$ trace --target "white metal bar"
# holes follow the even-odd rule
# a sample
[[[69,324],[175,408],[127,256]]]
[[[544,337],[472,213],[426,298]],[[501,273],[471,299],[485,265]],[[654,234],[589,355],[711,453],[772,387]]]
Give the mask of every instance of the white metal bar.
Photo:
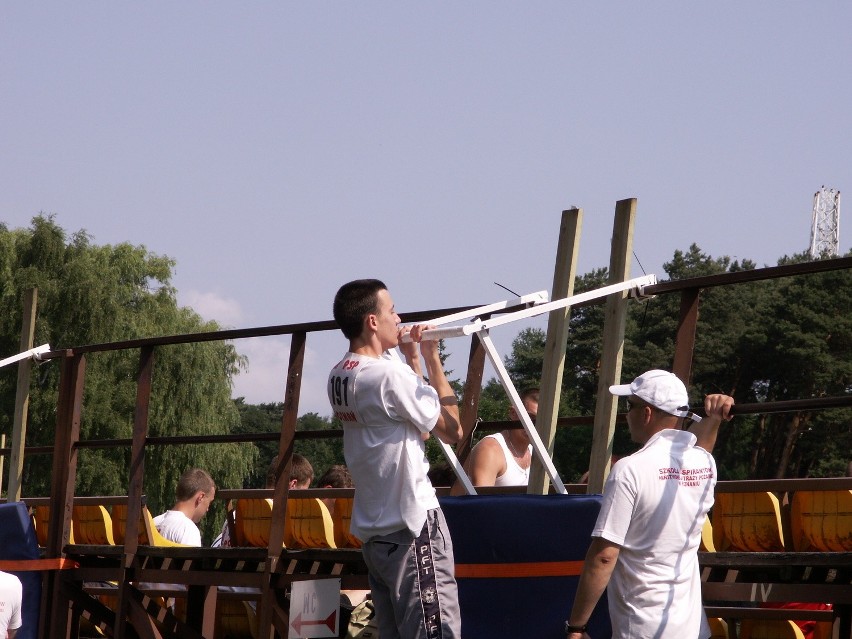
[[[583,293],[526,308],[494,318],[475,322],[458,327],[454,331],[451,327],[440,329],[431,329],[423,332],[422,339],[439,339],[469,335],[523,319],[543,314],[573,305],[635,288],[642,292],[643,288],[657,283],[656,275],[650,274]]]
[[[526,305],[528,306],[542,304],[548,301],[548,291],[540,291],[509,300],[497,302],[433,319],[425,323],[438,326],[460,320],[473,318],[476,323],[480,316],[516,306]],[[433,329],[429,332],[427,339],[436,340],[447,338],[459,337],[469,333],[461,332],[462,326]],[[410,342],[411,338],[406,333],[401,340],[404,344]]]
[[[542,464],[549,477],[556,491],[561,494],[567,494],[565,487],[543,443],[528,414],[518,393],[515,388],[503,363],[487,331],[481,331],[477,334],[484,347],[489,358],[496,371],[501,382],[533,446],[533,452]]]
[[[0,360],[0,368],[30,357],[36,357],[51,350],[49,344],[45,344],[28,350],[13,356]]]
[[[435,438],[441,447],[447,460],[450,464],[457,478],[458,478],[468,495],[476,495],[477,493],[472,483],[460,462],[450,446],[436,437]]]
[[[523,305],[535,305],[546,303],[549,297],[547,291],[539,291],[508,300],[502,301],[437,318],[428,321],[429,324],[438,326],[460,320],[465,319],[473,318],[507,308]]]

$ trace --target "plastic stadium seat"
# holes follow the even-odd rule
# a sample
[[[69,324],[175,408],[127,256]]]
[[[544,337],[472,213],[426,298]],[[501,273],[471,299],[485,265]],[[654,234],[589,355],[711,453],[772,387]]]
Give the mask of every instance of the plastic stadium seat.
[[[304,548],[336,548],[334,537],[334,528],[331,516],[325,504],[319,498],[298,498],[289,500],[287,507],[292,527],[293,539],[293,546]]]
[[[829,491],[798,491],[793,494],[791,505],[791,535],[795,551],[836,552],[845,552],[852,551],[852,490],[831,490]]]
[[[50,519],[50,507],[46,506],[35,506],[33,513],[33,518],[37,540],[39,545],[43,547],[47,545],[48,527]],[[69,544],[75,544],[73,526],[69,538]]]
[[[699,551],[710,552],[715,552],[716,550],[713,539],[713,530],[709,515],[705,517],[705,519],[701,533],[701,539],[699,547]]]
[[[113,534],[112,518],[106,508],[102,505],[74,505],[72,524],[74,543],[80,544],[103,545],[115,545]]]
[[[729,639],[728,628],[726,621],[720,618],[710,617],[708,620],[711,632],[710,639]]]
[[[237,500],[235,508],[235,546],[268,547],[271,525],[273,504],[272,499],[250,498]],[[285,522],[284,547],[292,547],[293,539],[290,508],[288,503],[287,515]]]
[[[353,502],[353,498],[349,497],[336,498],[334,510],[332,517],[334,525],[334,531],[335,543],[338,548],[360,548],[362,544],[360,540],[352,534],[350,530]]]
[[[800,628],[794,622],[787,620],[769,620],[743,619],[741,623],[739,639],[804,639],[804,636]]]
[[[153,518],[147,508],[143,504],[140,516],[138,540],[138,544],[145,545],[167,547],[187,547],[186,545],[177,543],[164,538],[157,530],[153,522]],[[127,515],[127,505],[123,504],[114,504],[112,510],[113,538],[117,544],[123,545],[125,540],[126,523]]]
[[[717,493],[712,515],[713,540],[717,551],[773,552],[783,551],[785,547],[778,499],[771,492],[755,492],[751,493]]]
[[[217,600],[214,639],[253,639],[257,633],[257,623],[256,614],[242,601],[221,598]]]

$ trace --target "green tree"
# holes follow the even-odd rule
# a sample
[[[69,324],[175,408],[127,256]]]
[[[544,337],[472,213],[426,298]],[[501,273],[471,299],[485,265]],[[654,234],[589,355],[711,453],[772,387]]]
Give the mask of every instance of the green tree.
[[[29,229],[0,229],[0,349],[5,353],[17,352],[22,316],[23,291],[36,286],[39,291],[35,341],[57,348],[151,336],[219,330],[216,322],[206,322],[190,309],[179,307],[170,282],[174,260],[148,252],[144,247],[125,244],[96,246],[83,230],[68,237],[52,216],[38,215]],[[232,377],[243,362],[232,345],[222,342],[165,346],[156,348],[148,431],[153,436],[227,434],[239,423],[239,413],[230,398]],[[134,350],[92,353],[87,357],[86,382],[81,424],[81,440],[131,438],[139,352]],[[144,488],[150,509],[156,512],[172,506],[177,478],[187,468],[197,466],[209,470],[219,486],[239,485],[252,465],[254,450],[242,444],[203,446],[147,447]],[[81,495],[127,494],[129,450],[118,448],[80,450],[76,492]],[[32,381],[27,446],[53,445],[59,374],[58,361],[52,360],[35,369]],[[52,459],[49,455],[32,455],[24,461],[23,495],[49,494]],[[16,377],[7,370],[0,372],[0,432],[11,433]],[[219,524],[208,516],[206,536]]]

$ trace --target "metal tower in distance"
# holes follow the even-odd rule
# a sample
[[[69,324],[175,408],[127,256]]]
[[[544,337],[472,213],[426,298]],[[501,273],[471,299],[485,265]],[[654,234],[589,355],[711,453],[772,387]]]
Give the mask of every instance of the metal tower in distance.
[[[810,255],[812,259],[817,259],[825,255],[836,257],[839,250],[839,232],[840,214],[839,210],[840,192],[835,189],[827,189],[824,185],[820,190],[815,193],[814,197],[810,249]]]

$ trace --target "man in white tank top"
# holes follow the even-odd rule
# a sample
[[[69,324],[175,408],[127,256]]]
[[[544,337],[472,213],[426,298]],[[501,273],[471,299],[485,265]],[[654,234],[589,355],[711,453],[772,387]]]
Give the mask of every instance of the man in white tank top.
[[[528,484],[532,450],[528,435],[523,428],[505,430],[483,437],[472,449],[465,465],[468,474],[474,486],[524,486]],[[539,388],[530,388],[521,392],[521,401],[534,424],[537,413],[539,393]],[[463,489],[458,481],[452,489],[452,494],[463,494]],[[509,412],[510,419],[520,421],[514,407],[510,407]]]

